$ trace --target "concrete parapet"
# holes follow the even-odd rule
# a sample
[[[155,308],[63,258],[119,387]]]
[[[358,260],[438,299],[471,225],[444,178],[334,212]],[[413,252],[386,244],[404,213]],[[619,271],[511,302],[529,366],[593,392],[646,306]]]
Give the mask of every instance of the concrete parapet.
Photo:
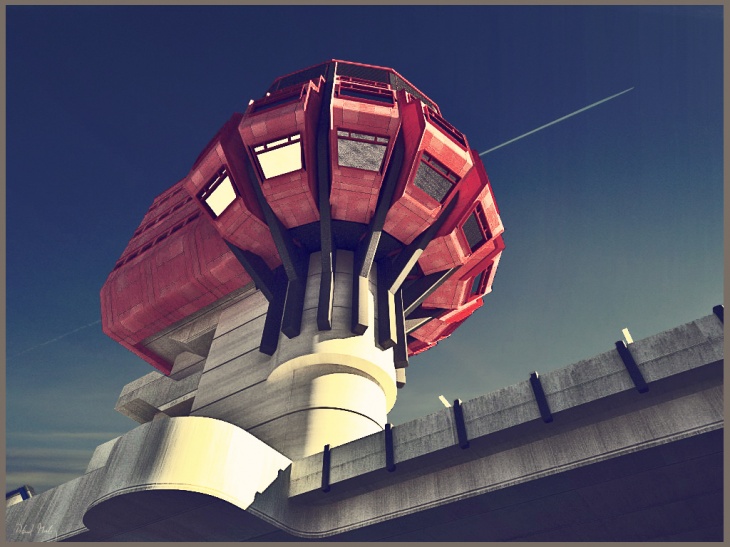
[[[194,540],[309,539],[424,541],[527,540],[597,541],[722,539],[723,328],[716,316],[708,316],[627,346],[650,390],[640,393],[615,350],[539,376],[554,421],[545,424],[528,380],[461,403],[469,448],[460,448],[453,407],[392,428],[392,468],[388,470],[385,432],[378,432],[321,452],[291,461],[237,426],[204,418],[167,418],[159,413],[153,421],[98,447],[84,476],[7,508],[7,539],[13,541],[184,539]],[[318,384],[341,371],[306,379],[316,393]],[[230,490],[250,492],[244,502],[225,493]],[[201,436],[195,421],[216,426]],[[360,375],[346,381],[366,381],[376,390],[378,386]],[[233,487],[250,479],[257,487]],[[287,427],[305,427],[293,422]]]

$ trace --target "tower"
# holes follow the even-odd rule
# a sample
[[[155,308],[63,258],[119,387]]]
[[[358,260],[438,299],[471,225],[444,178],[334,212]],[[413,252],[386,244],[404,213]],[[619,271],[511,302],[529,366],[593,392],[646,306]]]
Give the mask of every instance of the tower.
[[[298,459],[382,430],[399,388],[404,386],[409,357],[433,347],[480,307],[491,286],[503,247],[501,221],[483,165],[464,135],[443,118],[437,104],[392,69],[333,60],[276,79],[261,99],[251,101],[243,114],[234,114],[200,154],[187,176],[155,199],[101,290],[103,331],[155,367],[173,383],[199,381],[195,394],[157,408],[148,400],[123,396],[117,409],[144,424],[161,411],[167,416],[197,416],[221,420],[240,427],[290,459]]]

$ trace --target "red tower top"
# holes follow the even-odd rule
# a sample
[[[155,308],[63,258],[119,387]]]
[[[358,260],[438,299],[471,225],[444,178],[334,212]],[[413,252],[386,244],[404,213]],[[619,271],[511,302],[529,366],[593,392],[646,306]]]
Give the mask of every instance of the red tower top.
[[[194,337],[182,341],[165,335],[197,315],[223,303],[254,282],[280,314],[277,324],[289,338],[298,335],[302,309],[297,309],[309,254],[321,251],[323,271],[332,271],[334,250],[354,251],[355,281],[367,280],[373,263],[378,265],[378,301],[394,308],[377,320],[379,345],[396,348],[396,367],[445,338],[482,304],[484,295],[489,294],[503,247],[503,226],[483,164],[462,133],[443,118],[437,104],[391,68],[333,60],[276,79],[262,98],[250,102],[244,114],[234,114],[200,154],[188,175],[155,199],[101,290],[103,331],[165,374],[170,372],[175,356],[196,343]],[[327,330],[333,301],[324,275],[317,308],[319,329]],[[360,334],[369,327],[361,319],[358,291],[353,289],[353,333]],[[277,329],[262,338],[261,351],[268,353],[276,348]]]

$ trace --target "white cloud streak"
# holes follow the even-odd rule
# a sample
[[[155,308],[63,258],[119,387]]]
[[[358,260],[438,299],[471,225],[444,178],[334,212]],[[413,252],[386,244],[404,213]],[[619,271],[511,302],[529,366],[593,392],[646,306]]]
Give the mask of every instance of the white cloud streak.
[[[83,326],[77,328],[52,339],[31,347],[24,350],[8,357],[13,358],[24,354],[44,346],[60,340],[69,336],[79,331],[101,323],[101,319],[93,322]]]
[[[634,86],[621,92],[608,97],[557,119],[521,135],[478,154],[482,156],[535,133],[541,130],[556,124],[567,119],[597,106],[634,89]]]

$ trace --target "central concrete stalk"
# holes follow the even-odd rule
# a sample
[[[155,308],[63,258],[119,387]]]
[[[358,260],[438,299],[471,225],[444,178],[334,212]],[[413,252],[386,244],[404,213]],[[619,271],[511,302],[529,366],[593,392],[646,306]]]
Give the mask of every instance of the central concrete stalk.
[[[276,353],[270,357],[261,353],[255,345],[260,338],[268,305],[259,292],[227,309],[221,316],[200,383],[191,414],[221,419],[236,424],[292,460],[323,451],[324,445],[337,446],[382,430],[396,397],[396,383],[392,349],[382,350],[376,345],[376,270],[371,271],[369,291],[369,328],[362,336],[351,333],[351,304],[353,252],[338,250],[335,265],[332,330],[320,331],[317,326],[317,310],[320,282],[320,255],[314,252],[310,257],[301,334],[291,340],[281,333]]]

